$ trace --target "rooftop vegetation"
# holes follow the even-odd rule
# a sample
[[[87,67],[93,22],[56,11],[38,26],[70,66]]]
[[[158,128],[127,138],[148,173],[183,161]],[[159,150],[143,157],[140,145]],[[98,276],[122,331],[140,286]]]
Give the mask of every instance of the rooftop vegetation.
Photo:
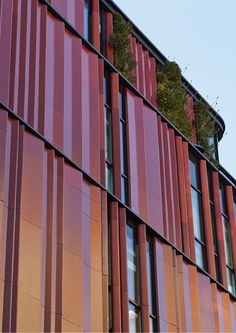
[[[113,15],[113,32],[110,36],[109,41],[110,46],[114,48],[114,58],[115,66],[121,73],[124,76],[132,83],[136,80],[132,70],[136,67],[136,63],[130,50],[130,35],[132,31],[132,27],[131,23],[126,21],[120,13],[115,12]]]

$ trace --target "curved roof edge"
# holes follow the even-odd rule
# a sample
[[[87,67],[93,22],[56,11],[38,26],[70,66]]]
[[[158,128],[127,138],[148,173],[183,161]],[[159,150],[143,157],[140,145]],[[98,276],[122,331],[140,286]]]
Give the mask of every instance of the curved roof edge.
[[[136,25],[118,6],[113,0],[101,0],[101,2],[105,4],[111,11],[118,11],[132,24],[133,28],[133,34],[148,51],[161,63],[164,64],[168,59],[150,40]],[[194,99],[199,100],[203,100],[208,106],[212,117],[218,126],[218,140],[221,140],[225,131],[225,123],[223,119],[219,114],[202,96],[182,74],[182,79],[183,85],[186,90]]]

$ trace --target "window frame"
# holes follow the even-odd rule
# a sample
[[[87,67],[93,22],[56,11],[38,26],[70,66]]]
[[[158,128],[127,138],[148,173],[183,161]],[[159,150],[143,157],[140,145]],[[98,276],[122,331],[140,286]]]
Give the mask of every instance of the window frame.
[[[209,201],[210,207],[211,221],[211,225],[213,242],[214,260],[216,276],[217,280],[221,283],[220,263],[219,256],[219,247],[217,235],[216,220],[215,211],[215,207],[213,189],[212,176],[212,172],[209,168],[207,171],[208,181]]]
[[[203,213],[202,195],[201,182],[200,174],[199,161],[198,159],[191,155],[189,157],[190,185],[191,189],[191,193],[192,211],[193,209],[194,211],[194,200],[193,193],[197,194],[198,212],[197,210],[199,225],[198,223],[198,227],[200,231],[200,238],[198,237],[196,228],[195,227],[197,222],[194,218],[195,215],[193,211],[193,218],[194,236],[194,242],[196,257],[196,262],[198,266],[199,266],[206,271],[208,270],[207,254],[206,247],[205,225]],[[200,246],[201,252],[201,258],[198,259],[197,252],[198,247],[196,246]],[[190,165],[194,165],[194,170],[195,170],[194,174],[196,177],[196,179],[193,179],[193,170]]]
[[[224,181],[220,181],[219,192],[220,190],[220,198],[221,216],[223,232],[224,249],[225,253],[226,273],[227,282],[228,286],[228,290],[233,294],[236,295],[236,283],[234,273],[233,255],[232,248],[232,242],[230,230],[230,222],[228,214],[227,201]],[[230,285],[229,276],[233,277],[233,281],[232,290],[230,290]],[[228,249],[230,253],[230,259],[231,263],[228,262]],[[225,241],[228,235],[229,242]],[[227,245],[229,244],[229,250],[227,246]],[[226,233],[226,228],[227,230],[227,236]],[[227,274],[230,273],[229,275]]]
[[[127,254],[127,272],[128,292],[129,314],[129,324],[130,322],[130,306],[134,307],[138,316],[138,327],[139,325],[137,332],[141,331],[141,303],[140,282],[140,272],[139,257],[138,238],[137,225],[128,219],[126,225],[126,236],[127,242],[126,240],[127,246],[126,250]],[[134,295],[134,299],[130,297],[129,273],[129,247],[128,249],[129,243],[128,239],[129,237],[128,233],[129,227],[132,231],[133,239],[132,237],[133,245],[131,246],[135,246],[136,262],[136,273],[137,275],[135,276],[136,280],[135,282],[137,285],[131,287],[134,288],[134,293],[139,293]]]
[[[83,24],[84,32],[84,38],[90,43],[92,43],[92,5],[91,0],[84,0],[84,18],[83,16],[84,22],[84,26]],[[85,20],[86,14],[85,16],[86,7],[87,9],[88,14],[87,17],[89,19]],[[87,21],[87,25],[86,23]],[[86,6],[87,4],[87,7]]]
[[[106,189],[112,193],[114,192],[114,172],[113,167],[114,169],[113,160],[113,138],[112,117],[112,108],[111,87],[111,74],[105,67],[104,72],[103,84],[104,90],[104,122],[105,128],[104,126],[105,142],[105,181]],[[111,142],[108,145],[109,139],[108,141],[107,120],[107,116],[109,113],[110,121],[110,138],[109,138]],[[110,175],[111,177],[111,182],[108,181],[108,176]],[[108,158],[109,154],[108,149],[109,146],[110,148],[110,155],[112,155]],[[110,174],[107,173],[110,172]]]
[[[149,313],[149,324],[150,326],[150,321],[152,321],[153,332],[157,332],[157,315],[156,294],[156,288],[155,277],[156,271],[155,273],[154,256],[154,250],[153,241],[151,236],[147,234],[146,239],[146,247],[147,265],[147,269],[148,281],[147,279],[148,285],[148,293]],[[149,290],[149,285],[151,289],[151,291],[149,291]],[[151,294],[151,301],[150,298],[150,292]],[[150,327],[150,332],[151,330],[151,325]],[[149,269],[149,265],[150,267],[150,272]],[[151,308],[152,306],[152,311],[151,312]],[[151,303],[152,305],[151,307],[150,305]]]
[[[120,155],[121,177],[121,201],[127,205],[129,204],[129,194],[128,173],[128,152],[127,127],[126,100],[125,89],[123,85],[119,84],[119,116],[120,138]],[[121,130],[122,127],[122,132]]]
[[[107,54],[107,29],[106,14],[108,10],[108,9],[104,4],[100,3],[99,10],[99,28],[100,46],[100,53],[103,54],[106,58]]]

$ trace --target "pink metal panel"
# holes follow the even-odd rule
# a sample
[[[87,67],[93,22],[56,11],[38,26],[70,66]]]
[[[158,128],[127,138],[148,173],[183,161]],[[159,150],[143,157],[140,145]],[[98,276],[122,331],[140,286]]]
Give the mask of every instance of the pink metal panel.
[[[51,0],[51,4],[71,25],[81,33],[83,34],[84,32],[84,20],[83,16],[84,10],[84,0],[78,0],[80,1],[74,0]]]
[[[160,153],[158,143],[158,137],[157,116],[151,109],[144,105],[142,110],[143,114],[144,134],[145,153],[146,169],[146,184],[147,198],[148,220],[148,224],[155,230],[162,234],[163,234],[162,205],[161,181],[160,164]]]
[[[8,105],[9,99],[10,73],[11,46],[12,30],[12,20],[13,0],[8,1],[1,1],[0,6],[0,18],[1,16],[0,25],[0,50],[1,48],[0,57],[0,78],[1,76],[0,85],[0,100]]]
[[[143,115],[143,103],[141,99],[137,97],[133,94],[127,91],[127,107],[128,129],[129,155],[129,171],[130,193],[130,205],[132,209],[136,212],[145,220],[147,220],[147,210],[146,177],[146,165],[144,162],[145,151],[144,140]]]

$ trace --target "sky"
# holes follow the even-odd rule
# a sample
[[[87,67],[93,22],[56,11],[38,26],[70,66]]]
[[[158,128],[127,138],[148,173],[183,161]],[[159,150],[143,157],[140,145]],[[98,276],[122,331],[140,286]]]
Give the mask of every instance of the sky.
[[[176,61],[180,66],[184,75],[207,101],[217,110],[225,122],[226,130],[224,136],[219,144],[220,164],[236,179],[236,103],[233,98],[236,97],[236,0],[144,0],[113,0],[157,47],[168,59]]]

